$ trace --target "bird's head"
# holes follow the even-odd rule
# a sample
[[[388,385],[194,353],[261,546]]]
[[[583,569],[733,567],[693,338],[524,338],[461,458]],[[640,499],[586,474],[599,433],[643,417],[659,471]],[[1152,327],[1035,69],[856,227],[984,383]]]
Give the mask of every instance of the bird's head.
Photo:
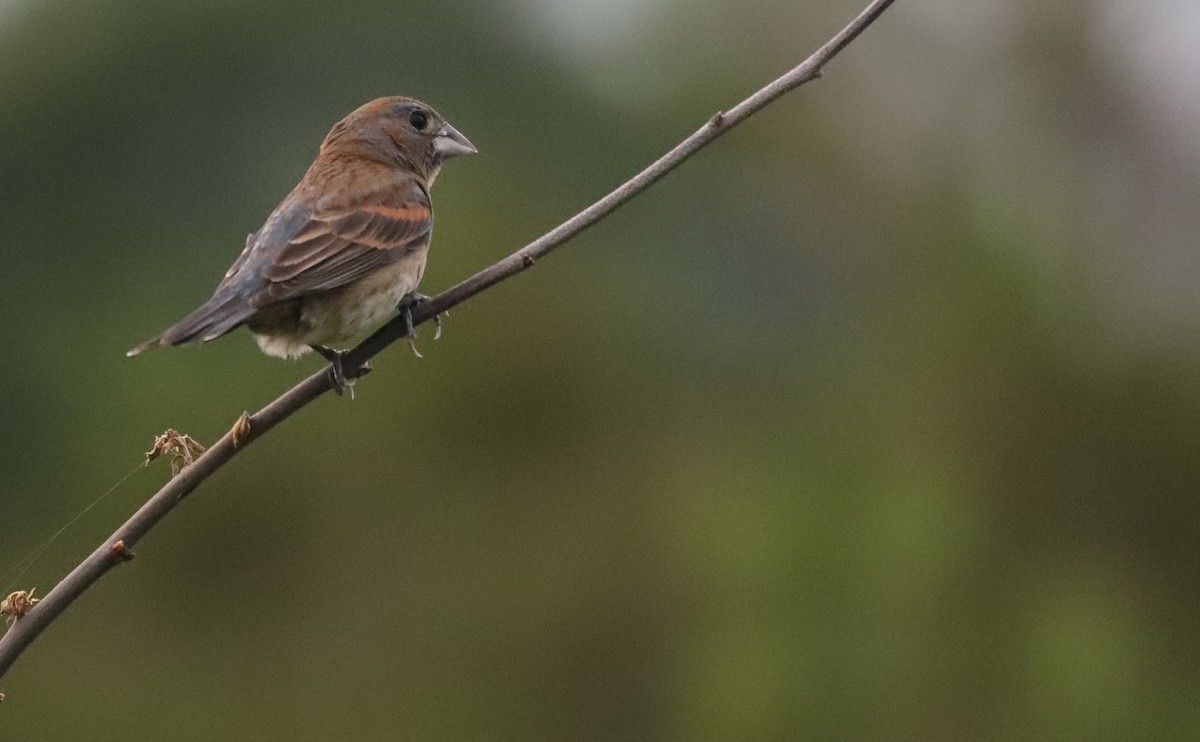
[[[335,125],[321,145],[322,154],[346,154],[368,157],[411,168],[431,183],[445,160],[456,155],[477,153],[475,146],[430,106],[416,99],[395,96],[377,99],[358,108]]]

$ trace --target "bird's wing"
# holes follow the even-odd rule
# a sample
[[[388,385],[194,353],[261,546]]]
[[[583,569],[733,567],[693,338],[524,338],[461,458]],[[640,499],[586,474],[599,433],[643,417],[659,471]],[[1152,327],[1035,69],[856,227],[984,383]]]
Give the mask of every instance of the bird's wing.
[[[428,193],[417,183],[411,180],[371,194],[349,207],[315,209],[304,218],[283,220],[287,224],[275,245],[260,244],[252,248],[249,263],[255,263],[260,277],[266,282],[252,302],[259,306],[345,285],[369,274],[428,244],[432,226],[432,214]],[[264,233],[279,232],[264,228],[259,234],[269,239]],[[253,254],[258,251],[262,259],[255,260]]]

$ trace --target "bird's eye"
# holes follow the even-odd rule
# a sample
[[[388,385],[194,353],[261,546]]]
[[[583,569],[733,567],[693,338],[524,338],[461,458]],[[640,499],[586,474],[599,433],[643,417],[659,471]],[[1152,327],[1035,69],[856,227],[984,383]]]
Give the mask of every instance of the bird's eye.
[[[428,117],[424,111],[418,109],[412,111],[409,116],[409,121],[413,128],[418,131],[423,131],[426,127],[428,123]]]

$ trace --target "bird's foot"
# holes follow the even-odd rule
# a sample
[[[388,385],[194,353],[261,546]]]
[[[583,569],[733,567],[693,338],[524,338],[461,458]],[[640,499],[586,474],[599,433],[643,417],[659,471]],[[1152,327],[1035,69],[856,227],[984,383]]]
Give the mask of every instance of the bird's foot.
[[[412,308],[431,300],[430,296],[414,292],[410,292],[403,297],[398,304],[398,309],[405,320],[405,336],[414,354],[419,358],[423,357],[416,347],[416,333],[412,318]],[[440,339],[442,332],[442,318],[440,313],[433,317],[435,325],[435,341]],[[448,312],[444,313],[448,316]]]
[[[330,363],[330,372],[332,388],[340,397],[346,389],[350,390],[352,400],[354,396],[354,381],[372,371],[369,363],[365,361],[356,368],[352,370],[351,374],[347,374],[343,358],[347,351],[333,349],[318,345],[312,345],[313,350]]]

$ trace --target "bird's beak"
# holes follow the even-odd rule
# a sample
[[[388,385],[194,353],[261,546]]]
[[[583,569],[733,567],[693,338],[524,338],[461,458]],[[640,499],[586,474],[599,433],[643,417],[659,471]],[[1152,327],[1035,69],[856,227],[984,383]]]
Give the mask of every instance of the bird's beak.
[[[447,158],[463,154],[474,154],[479,150],[461,133],[447,122],[437,133],[434,140],[434,146],[436,150],[443,158]]]

